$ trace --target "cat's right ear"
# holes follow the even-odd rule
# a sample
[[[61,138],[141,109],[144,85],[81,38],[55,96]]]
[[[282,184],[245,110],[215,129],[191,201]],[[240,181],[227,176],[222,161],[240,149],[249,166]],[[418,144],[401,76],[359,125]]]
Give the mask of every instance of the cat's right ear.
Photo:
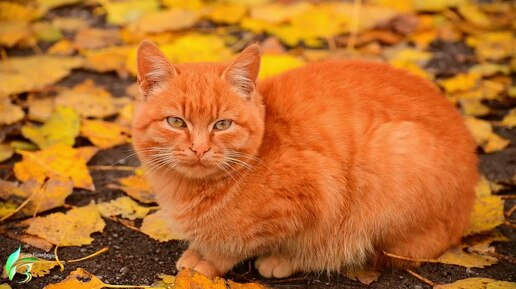
[[[162,88],[164,83],[172,77],[174,77],[178,75],[175,69],[165,56],[154,43],[144,40],[146,41],[141,42],[137,51],[137,80],[144,98],[145,99]]]

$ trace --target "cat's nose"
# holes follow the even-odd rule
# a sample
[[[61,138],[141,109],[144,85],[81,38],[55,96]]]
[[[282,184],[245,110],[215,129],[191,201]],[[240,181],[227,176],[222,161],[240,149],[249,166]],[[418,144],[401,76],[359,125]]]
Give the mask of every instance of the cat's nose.
[[[207,146],[202,146],[204,147],[190,147],[190,150],[194,152],[199,159],[201,159],[211,148]]]

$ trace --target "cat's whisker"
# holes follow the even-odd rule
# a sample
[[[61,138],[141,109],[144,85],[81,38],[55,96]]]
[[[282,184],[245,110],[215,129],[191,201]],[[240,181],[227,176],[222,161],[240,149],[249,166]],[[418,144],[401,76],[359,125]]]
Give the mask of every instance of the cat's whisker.
[[[241,160],[229,157],[226,157],[226,160],[230,163],[232,163],[237,164],[250,171],[255,171],[254,167],[251,165]]]
[[[217,163],[217,166],[221,169],[230,177],[235,181],[236,184],[237,182],[237,181],[228,169],[223,166],[224,163]]]

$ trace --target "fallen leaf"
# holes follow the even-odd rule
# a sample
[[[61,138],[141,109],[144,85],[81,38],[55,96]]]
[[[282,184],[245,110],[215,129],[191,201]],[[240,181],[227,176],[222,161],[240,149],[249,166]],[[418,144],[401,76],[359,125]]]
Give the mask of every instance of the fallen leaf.
[[[484,256],[476,254],[470,253],[465,252],[461,247],[451,248],[438,258],[435,260],[440,263],[462,266],[468,268],[484,268],[498,263],[498,259],[494,257],[488,256]]]
[[[91,244],[93,240],[90,235],[96,232],[102,232],[105,226],[97,207],[93,204],[82,207],[74,208],[66,212],[66,214],[60,213],[55,213],[42,217],[38,217],[31,219],[30,224],[26,232],[30,234],[38,236],[47,240],[55,245],[62,246],[79,246]]]
[[[205,17],[213,21],[218,23],[235,24],[239,22],[247,13],[247,8],[245,5],[238,3],[214,3],[206,8],[204,12],[204,17]]]
[[[106,149],[129,142],[129,129],[118,124],[110,122],[97,120],[92,120],[84,119],[82,122],[81,130],[81,135],[88,138],[95,146],[101,149]]]
[[[38,6],[46,10],[50,10],[55,8],[67,5],[69,5],[79,3],[84,1],[82,0],[37,0]]]
[[[194,11],[178,9],[167,10],[154,12],[145,15],[129,26],[129,29],[147,33],[158,33],[168,31],[174,31],[184,29],[193,26],[198,20],[200,18],[200,14]]]
[[[0,4],[0,21],[9,21],[13,20],[27,22],[27,23],[41,15],[40,11],[39,11],[34,7],[30,5],[24,5],[20,3],[6,1],[2,1]]]
[[[2,21],[0,27],[0,45],[8,47],[12,47],[19,44],[23,42],[29,42],[33,41],[32,38],[32,33],[27,22],[19,21]],[[0,2],[1,4],[6,2]]]
[[[166,219],[163,215],[164,213],[159,210],[158,211],[145,217],[141,226],[140,231],[153,239],[157,240],[161,242],[166,242],[172,240],[176,240],[180,238],[171,230],[168,223]]]
[[[483,60],[501,60],[505,58],[510,57],[514,54],[514,49],[516,41],[512,32],[510,31],[499,31],[495,32],[489,32],[471,36],[466,39],[466,43],[471,46],[475,48],[475,51],[478,57]]]
[[[73,146],[75,142],[75,138],[79,135],[80,127],[80,121],[79,116],[73,109],[68,107],[58,106],[47,121],[42,126],[38,127],[31,124],[28,124],[22,127],[21,131],[23,136],[38,145],[39,148],[44,149],[59,143],[71,146]]]
[[[87,27],[88,25],[87,21],[83,19],[75,17],[56,17],[52,19],[52,25],[57,28],[63,31],[68,31],[72,32]]]
[[[482,177],[476,187],[476,193],[477,197],[472,214],[470,226],[465,235],[469,235],[489,231],[504,223],[505,219],[503,211],[503,201],[500,196],[492,195],[491,186],[485,177]]]
[[[1,143],[0,144],[0,163],[11,158],[14,153],[14,149],[9,145]]]
[[[179,272],[175,279],[174,288],[178,289],[201,288],[224,289],[264,289],[269,288],[264,285],[259,284],[255,283],[250,283],[242,284],[216,277],[212,279],[201,274],[191,269],[187,268]]]
[[[471,67],[469,71],[473,73],[477,73],[483,75],[481,76],[487,77],[492,76],[496,74],[502,74],[506,75],[510,73],[510,69],[508,66],[504,65],[497,64],[491,63],[481,63],[483,64],[478,64]]]
[[[470,131],[475,139],[478,145],[482,146],[484,152],[489,153],[502,150],[509,145],[510,141],[502,138],[493,132],[492,125],[487,121],[482,120],[472,117],[465,117],[465,122]]]
[[[54,105],[55,100],[51,97],[39,98],[32,96],[34,95],[30,95],[27,101],[28,109],[29,107],[28,118],[31,120],[42,122],[44,122],[49,119],[52,114],[54,110],[55,104]]]
[[[296,57],[289,55],[280,55],[266,54],[262,56],[262,57],[259,75],[260,80],[289,70],[304,65],[304,61]]]
[[[0,203],[0,218],[11,214],[16,211],[17,207],[18,209],[18,204],[12,201],[2,201],[4,202]]]
[[[472,72],[468,73],[460,73],[452,77],[438,82],[440,86],[444,88],[447,93],[453,93],[459,91],[466,91],[476,87],[480,85],[481,74],[476,72]]]
[[[54,246],[53,244],[42,238],[27,234],[21,234],[23,235],[16,234],[16,237],[10,236],[11,238],[20,240],[20,241],[30,245],[33,247],[38,248],[44,251],[49,252]]]
[[[40,56],[12,57],[0,62],[0,96],[14,94],[41,89],[63,78],[69,74],[72,69],[82,66],[83,60],[78,57],[67,57],[47,56],[44,55]]]
[[[490,111],[489,107],[483,104],[480,99],[460,99],[459,101],[462,108],[463,112],[465,115],[478,116],[482,116],[486,115],[490,113]]]
[[[507,127],[512,128],[516,127],[516,109],[512,109],[503,119],[501,122],[502,125]],[[1,160],[1,156],[0,158]]]
[[[516,288],[516,283],[512,282],[502,281],[486,278],[469,278],[463,279],[449,284],[439,285],[435,286],[434,289],[492,289],[512,289]]]
[[[357,271],[351,271],[347,272],[344,274],[347,278],[361,282],[363,284],[368,285],[378,280],[378,279],[381,274],[380,272],[372,270],[359,270]]]
[[[42,21],[34,23],[31,26],[31,30],[34,36],[38,41],[47,42],[54,42],[59,40],[63,38],[63,34],[62,34],[61,30],[53,26],[50,22],[45,22],[47,21],[41,22]]]
[[[67,39],[63,39],[55,43],[48,49],[47,53],[51,55],[61,55],[65,56],[67,55],[71,55],[76,51],[76,47],[74,45],[70,40]]]
[[[314,6],[307,2],[303,2],[295,2],[288,5],[284,5],[277,3],[268,3],[263,5],[253,6],[250,9],[250,18],[257,20],[264,21],[270,24],[276,25],[287,22],[287,21],[296,16],[310,10]]]
[[[2,98],[0,94],[0,125],[8,125],[19,121],[22,120],[25,114],[21,108],[18,105],[12,104],[10,99],[6,97],[7,98]]]
[[[474,24],[475,26],[483,28],[488,28],[491,24],[491,23],[487,15],[480,9],[478,5],[474,5],[474,4],[466,2],[458,6],[458,11],[466,20],[467,21]]]
[[[143,175],[140,170],[137,170],[135,174],[131,176],[123,178],[118,179],[118,181],[123,186],[117,187],[133,198],[141,202],[146,204],[155,202],[155,197],[150,186]]]
[[[86,158],[98,150],[95,148],[87,148],[75,149],[63,144],[57,144],[43,150],[35,152],[18,151],[23,157],[22,161],[18,162],[14,165],[14,172],[17,179],[21,181],[26,181],[33,179],[42,184],[46,178],[51,178],[63,181],[72,179],[74,187],[95,190],[93,182],[85,163],[90,159]],[[89,155],[84,155],[84,149],[89,151]]]
[[[85,28],[78,31],[74,39],[74,44],[75,48],[80,49],[92,49],[113,46],[117,44],[121,41],[118,29],[109,29],[89,28]]]
[[[79,268],[72,272],[71,272],[69,276],[64,280],[58,283],[54,284],[49,284],[42,289],[72,289],[70,288],[77,289],[100,289],[105,287],[106,285],[99,279],[97,277],[81,268]]]
[[[86,57],[85,67],[92,70],[103,73],[110,71],[116,71],[120,75],[124,76],[128,74],[126,66],[126,60],[131,51],[135,51],[137,47],[129,46],[116,46],[112,47],[108,47],[100,49],[90,50],[84,50],[80,52]]]
[[[160,5],[157,0],[148,0],[144,1],[138,0],[114,1],[110,0],[101,0],[97,2],[99,2],[106,11],[107,15],[107,22],[110,24],[120,25],[129,23],[138,19],[144,15],[154,11],[158,11]]]
[[[120,214],[124,219],[134,220],[138,218],[143,218],[147,216],[151,210],[155,210],[155,207],[144,207],[139,204],[128,197],[120,197],[116,199],[109,202],[105,202],[97,204],[97,206],[102,216],[107,217],[119,216]]]
[[[71,89],[66,89],[58,94],[55,99],[56,106],[57,105],[67,106],[72,108],[84,117],[90,117],[103,118],[109,116],[115,115],[119,109],[129,101],[127,98],[114,98],[108,91],[103,88],[96,86],[91,79],[88,79],[83,82],[75,86]]]

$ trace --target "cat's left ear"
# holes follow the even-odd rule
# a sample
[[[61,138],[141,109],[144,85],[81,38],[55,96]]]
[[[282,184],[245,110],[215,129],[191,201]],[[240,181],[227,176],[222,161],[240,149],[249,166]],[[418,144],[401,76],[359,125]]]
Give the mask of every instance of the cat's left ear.
[[[167,59],[166,57],[159,49],[156,45],[149,41],[142,41],[138,48],[137,55],[137,67],[138,71],[137,76],[138,83],[143,94],[144,98],[146,98],[159,90],[170,78],[178,75],[177,71]]]
[[[260,68],[261,54],[259,45],[255,44],[252,44],[242,51],[238,57],[226,68],[222,76],[226,81],[236,89],[238,93],[247,98],[250,98],[256,87],[256,82]]]

